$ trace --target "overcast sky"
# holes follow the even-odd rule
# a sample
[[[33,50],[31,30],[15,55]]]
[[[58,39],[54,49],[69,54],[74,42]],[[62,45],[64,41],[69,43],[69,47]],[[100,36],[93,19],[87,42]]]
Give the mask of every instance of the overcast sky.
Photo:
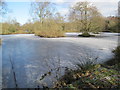
[[[56,7],[58,11],[59,12],[63,15],[64,15],[68,14],[69,10],[69,7],[75,4],[76,2],[81,1],[86,1],[90,2],[97,7],[104,17],[105,16],[116,16],[117,14],[118,4],[119,0],[50,0],[50,1],[55,3],[56,5]],[[14,18],[21,24],[23,24],[27,22],[29,18],[30,20],[31,18],[29,11],[30,13],[30,7],[31,1],[35,1],[33,0],[6,0],[7,2],[7,7],[8,7],[10,11],[9,14],[5,15],[8,17],[4,17],[3,20],[9,20]],[[41,2],[44,1],[46,0],[44,0],[37,0]]]

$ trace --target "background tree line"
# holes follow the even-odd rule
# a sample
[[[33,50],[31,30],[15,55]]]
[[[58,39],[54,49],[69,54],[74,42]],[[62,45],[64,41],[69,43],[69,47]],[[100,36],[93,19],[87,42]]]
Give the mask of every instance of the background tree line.
[[[0,33],[1,34],[6,34],[23,33],[36,33],[34,34],[43,37],[59,37],[64,36],[64,33],[67,32],[81,32],[86,35],[87,34],[88,36],[90,31],[91,32],[96,33],[104,31],[115,32],[120,32],[118,27],[119,25],[118,21],[119,21],[117,16],[115,17],[104,17],[95,6],[88,2],[79,2],[77,3],[73,6],[69,8],[69,14],[67,17],[63,16],[58,12],[57,11],[55,7],[54,3],[48,2],[38,2],[36,1],[31,3],[31,9],[30,9],[32,17],[33,17],[33,21],[31,22],[27,22],[26,24],[22,25],[21,25],[15,20],[14,19],[8,22],[4,22],[0,24],[2,24],[2,33]],[[6,4],[0,4],[1,6]],[[65,19],[66,17],[67,19],[67,20]]]

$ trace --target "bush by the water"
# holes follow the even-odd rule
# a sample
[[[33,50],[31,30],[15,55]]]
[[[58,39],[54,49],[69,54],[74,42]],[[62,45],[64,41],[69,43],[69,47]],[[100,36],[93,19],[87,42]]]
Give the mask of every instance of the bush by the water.
[[[42,37],[50,38],[63,37],[64,36],[64,32],[62,31],[62,27],[56,23],[54,22],[56,21],[53,20],[45,22],[42,24],[39,22],[34,23],[33,27],[34,33],[35,31],[35,35]]]
[[[64,35],[64,33],[62,29],[62,26],[54,21],[55,20],[50,20],[48,21],[47,21],[42,24],[41,22],[37,21],[33,23],[28,23],[21,26],[20,25],[16,25],[16,23],[14,24],[15,23],[10,24],[12,23],[2,23],[2,32],[0,34],[6,35],[7,34],[29,34],[33,33],[38,36],[43,37],[51,38],[55,37],[53,38],[59,37],[63,37]]]
[[[94,35],[92,35],[87,32],[85,33],[83,33],[77,36],[84,37],[94,37]]]
[[[41,30],[43,31],[39,31],[35,32],[35,35],[42,37],[51,38],[64,37],[64,33],[60,31],[56,31],[48,30],[50,31],[46,30]]]

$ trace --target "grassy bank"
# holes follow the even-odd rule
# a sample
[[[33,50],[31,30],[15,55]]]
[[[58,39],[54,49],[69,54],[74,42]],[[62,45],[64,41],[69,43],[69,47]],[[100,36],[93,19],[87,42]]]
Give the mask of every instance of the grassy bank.
[[[120,87],[120,69],[117,67],[120,67],[120,46],[116,48],[117,49],[113,51],[115,54],[114,58],[108,61],[103,64],[88,64],[87,62],[87,64],[83,66],[79,65],[77,70],[73,70],[71,69],[67,70],[64,76],[62,76],[54,86],[54,88],[67,88],[72,89],[89,88],[120,88],[119,85]]]
[[[89,65],[89,69],[88,67],[81,69],[80,68],[76,70],[68,70],[62,78],[60,78],[60,79],[56,84],[54,87],[55,88],[72,88],[76,89],[85,88],[118,88],[120,84],[119,81],[120,83],[119,77],[120,79],[119,73],[120,75],[119,71],[116,70],[116,65],[114,65],[110,67],[109,66],[105,67],[99,64],[95,64],[97,65]]]

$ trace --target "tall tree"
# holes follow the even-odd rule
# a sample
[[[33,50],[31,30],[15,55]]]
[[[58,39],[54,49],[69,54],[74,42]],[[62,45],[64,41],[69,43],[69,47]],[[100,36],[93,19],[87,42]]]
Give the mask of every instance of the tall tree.
[[[36,19],[36,18],[40,20],[39,21],[43,24],[43,23],[45,19],[50,17],[51,15],[52,17],[53,11],[52,13],[53,8],[52,7],[52,3],[48,2],[42,2],[34,1],[36,2],[32,2],[31,5],[31,9],[32,13],[31,11],[33,17]]]
[[[57,24],[60,25],[63,31],[65,30],[65,23],[64,19],[66,19],[58,12],[56,13],[54,18]]]
[[[83,32],[83,33],[87,33],[91,31],[95,31],[96,28],[96,31],[98,27],[99,29],[102,25],[103,23],[102,14],[101,16],[100,12],[98,12],[97,8],[91,4],[87,2],[78,2],[72,7],[71,7],[69,16],[69,20],[73,22],[76,22],[76,24],[79,30]]]

